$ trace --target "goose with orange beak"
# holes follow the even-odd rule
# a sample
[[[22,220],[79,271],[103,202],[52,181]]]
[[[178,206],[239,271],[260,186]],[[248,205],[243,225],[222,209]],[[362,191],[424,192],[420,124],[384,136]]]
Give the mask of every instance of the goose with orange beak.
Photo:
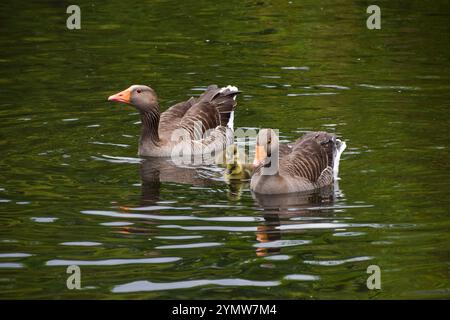
[[[178,103],[161,113],[157,95],[151,87],[143,85],[133,85],[126,89],[108,97],[108,101],[128,104],[134,107],[139,111],[141,120],[141,131],[138,154],[142,156],[155,157],[166,157],[177,155],[189,156],[196,154],[206,154],[212,150],[224,150],[225,146],[232,143],[234,111],[237,104],[236,97],[239,92],[235,86],[229,86],[220,88],[215,85],[211,85],[197,98],[192,97],[186,101]]]
[[[342,153],[346,147],[346,143],[336,138],[336,135],[325,132],[313,132],[306,134],[293,143],[288,145],[279,143],[278,135],[271,129],[263,129],[258,132],[256,146],[255,159],[254,164],[256,167],[251,179],[250,188],[253,192],[260,194],[285,194],[289,193],[311,191],[326,186],[331,185],[338,177],[339,162]]]

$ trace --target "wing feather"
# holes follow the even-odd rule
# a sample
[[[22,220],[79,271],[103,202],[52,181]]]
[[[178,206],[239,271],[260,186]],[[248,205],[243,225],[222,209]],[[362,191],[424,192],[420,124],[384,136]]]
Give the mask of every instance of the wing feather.
[[[215,85],[211,85],[186,112],[180,122],[180,126],[186,130],[191,134],[192,139],[202,139],[202,135],[208,130],[215,129],[219,126],[226,127],[236,105],[236,102],[234,98],[239,92],[236,90],[232,90],[227,87],[225,88],[219,88]],[[197,134],[201,133],[200,136]]]
[[[178,103],[174,105],[161,114],[160,118],[159,129],[158,127],[160,137],[166,138],[170,138],[171,133],[177,128],[178,128],[180,124],[182,119],[186,113],[192,106],[197,101],[192,96],[189,100]]]
[[[322,173],[328,166],[328,155],[327,151],[317,140],[312,134],[311,136],[297,140],[294,144],[292,152],[285,157],[281,158],[280,165],[280,170],[283,170],[285,174],[305,178],[312,182],[317,182]]]

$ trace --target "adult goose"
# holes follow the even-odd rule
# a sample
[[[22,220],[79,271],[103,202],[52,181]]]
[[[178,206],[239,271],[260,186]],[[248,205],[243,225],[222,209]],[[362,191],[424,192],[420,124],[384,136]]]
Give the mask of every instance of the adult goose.
[[[132,85],[127,89],[109,97],[109,101],[126,103],[132,105],[139,111],[142,125],[138,155],[143,156],[154,157],[187,156],[210,153],[216,151],[222,151],[226,145],[232,143],[233,136],[232,132],[233,128],[234,112],[236,105],[236,96],[239,92],[237,88],[233,86],[219,88],[215,85],[211,85],[197,98],[192,97],[188,100],[176,104],[161,114],[157,96],[154,90],[148,86],[142,85]]]
[[[325,132],[313,132],[306,134],[290,145],[282,145],[283,153],[279,152],[280,146],[278,137],[272,129],[261,129],[257,137],[255,162],[257,166],[251,178],[250,189],[256,193],[263,194],[281,194],[297,192],[311,191],[332,184],[335,179],[337,179],[340,157],[346,147],[346,143],[336,138],[336,135]]]

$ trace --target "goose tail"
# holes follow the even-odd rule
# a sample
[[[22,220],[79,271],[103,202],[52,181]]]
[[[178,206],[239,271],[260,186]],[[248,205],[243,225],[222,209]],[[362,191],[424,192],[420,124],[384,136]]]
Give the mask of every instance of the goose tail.
[[[334,180],[338,180],[339,164],[341,156],[341,155],[346,148],[346,142],[339,139],[336,139],[336,146],[334,159],[333,164],[333,172]]]
[[[237,94],[241,93],[240,92],[236,86],[228,85],[228,86],[220,88],[219,93],[221,96],[225,97],[229,96],[230,97],[235,101],[236,99]],[[229,115],[229,117],[226,125],[229,129],[234,130],[234,109],[235,103],[234,104],[232,109],[228,111]]]

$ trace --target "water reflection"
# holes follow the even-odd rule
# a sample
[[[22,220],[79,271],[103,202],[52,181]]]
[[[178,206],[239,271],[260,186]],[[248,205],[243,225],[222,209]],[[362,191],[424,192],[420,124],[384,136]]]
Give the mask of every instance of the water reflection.
[[[293,228],[298,230],[298,225],[303,224],[307,230],[312,224],[320,222],[318,226],[339,227],[339,223],[328,225],[323,223],[324,216],[318,217],[320,213],[317,208],[323,208],[326,214],[334,204],[335,200],[343,197],[337,181],[333,186],[329,186],[313,192],[278,195],[260,195],[252,192],[253,199],[262,214],[260,218],[250,217],[212,217],[204,218],[192,216],[186,216],[158,215],[159,211],[164,211],[168,209],[194,209],[190,207],[183,208],[171,206],[161,198],[162,183],[171,183],[187,185],[199,188],[206,188],[224,184],[212,172],[203,172],[197,167],[179,167],[169,159],[159,158],[147,158],[140,164],[141,188],[141,194],[140,207],[120,207],[128,211],[151,211],[155,214],[131,213],[121,213],[120,217],[141,218],[149,223],[148,219],[153,220],[171,220],[186,221],[190,220],[243,222],[248,221],[261,221],[256,227],[239,227],[211,226],[159,225],[158,228],[175,228],[185,230],[203,230],[254,231],[256,235],[256,257],[279,256],[283,247],[303,245],[311,242],[303,239],[292,239],[286,240],[282,239],[283,232],[287,232]],[[234,202],[240,201],[244,191],[248,191],[248,181],[232,181],[227,183],[228,199]],[[183,249],[222,244],[218,243],[201,243],[197,244],[159,246],[160,249],[174,248]],[[124,226],[119,233],[135,233],[139,234],[146,233],[142,228]],[[119,214],[113,212],[103,213],[95,212],[94,214],[116,216]],[[220,205],[208,204],[202,206],[224,208]],[[169,205],[161,206],[162,202]]]
[[[302,240],[282,240],[282,236],[283,230],[287,230],[282,225],[298,219],[302,217],[301,223],[308,223],[322,221],[322,219],[317,219],[318,212],[309,210],[312,207],[319,207],[325,204],[328,208],[342,194],[337,181],[333,186],[329,186],[316,191],[299,193],[275,195],[265,195],[252,193],[253,198],[258,206],[262,209],[264,221],[261,225],[257,226],[256,239],[259,243],[255,245],[257,256],[265,257],[271,255],[278,255],[283,247],[307,244],[310,241]]]
[[[161,200],[160,195],[161,183],[170,183],[190,185],[196,187],[207,187],[217,185],[218,182],[208,178],[199,168],[193,167],[183,167],[175,165],[170,159],[164,158],[145,158],[142,162],[140,168],[140,174],[142,182],[142,191],[141,204],[144,205],[154,204]]]
[[[229,286],[238,287],[242,286],[249,287],[271,287],[280,285],[280,281],[253,281],[245,279],[234,278],[232,279],[228,279],[206,280],[207,279],[185,281],[181,281],[158,283],[147,281],[136,281],[115,286],[112,290],[113,293],[139,292],[144,291],[157,291],[192,288],[200,286],[214,285],[223,286]]]
[[[228,187],[227,194],[230,201],[234,201],[235,202],[240,200],[245,189],[248,189],[249,185],[249,181],[229,180],[231,181],[226,182]]]
[[[280,253],[280,247],[275,247],[265,246],[264,244],[276,241],[281,239],[281,231],[276,227],[280,226],[280,219],[278,214],[264,214],[264,221],[262,225],[257,226],[256,239],[261,245],[257,246],[256,253],[257,256],[261,256],[274,255]]]
[[[169,159],[165,158],[160,158],[146,157],[141,160],[139,168],[139,173],[141,180],[141,193],[139,205],[119,204],[120,212],[111,211],[85,210],[81,213],[122,218],[135,218],[140,219],[139,225],[153,225],[155,220],[185,220],[196,219],[196,217],[180,215],[164,215],[159,213],[169,210],[187,210],[192,211],[193,208],[188,206],[184,207],[174,206],[175,201],[165,201],[161,194],[163,184],[188,185],[194,188],[208,188],[220,184],[211,173],[205,172],[205,168],[198,167],[178,166]],[[151,235],[150,228],[132,226],[134,223],[126,222],[111,222],[108,224],[119,228],[114,232],[126,235]],[[153,214],[146,214],[151,211]]]
[[[308,208],[325,204],[332,204],[338,197],[342,193],[337,183],[333,186],[328,186],[316,191],[275,195],[263,195],[255,193],[251,193],[257,205],[261,207],[265,213],[276,213],[280,214],[282,213],[291,214],[295,213],[304,214],[308,214]]]
[[[132,219],[139,219],[138,227],[129,222],[111,222],[117,228],[115,232],[126,235],[152,235],[157,236],[157,231],[150,227],[155,225],[157,221],[179,221],[178,225],[164,224],[156,225],[159,229],[173,229],[199,231],[255,232],[256,237],[255,252],[257,257],[282,256],[282,248],[309,244],[310,241],[303,239],[283,239],[283,234],[294,230],[324,228],[338,228],[345,225],[336,223],[328,218],[336,200],[343,197],[337,181],[334,185],[312,192],[269,196],[252,193],[248,190],[248,181],[234,181],[227,183],[228,199],[233,202],[239,202],[245,193],[251,194],[259,216],[235,216],[223,215],[212,217],[205,217],[193,215],[167,214],[167,210],[185,210],[190,213],[197,207],[202,208],[214,208],[226,210],[238,206],[215,203],[181,207],[174,205],[178,201],[166,201],[161,193],[166,184],[186,185],[192,188],[207,189],[218,186],[223,189],[224,181],[217,178],[219,172],[211,171],[197,167],[179,167],[169,159],[159,158],[145,158],[140,164],[139,171],[141,179],[141,194],[138,206],[120,206],[120,211],[88,210],[81,211],[86,214]],[[224,243],[216,242],[194,243],[183,244],[169,244],[156,247],[156,249],[183,249],[187,250],[200,247],[220,246]],[[235,226],[214,225],[214,222],[249,223],[258,222],[256,226],[243,225]],[[206,225],[186,225],[185,221],[205,221]]]

